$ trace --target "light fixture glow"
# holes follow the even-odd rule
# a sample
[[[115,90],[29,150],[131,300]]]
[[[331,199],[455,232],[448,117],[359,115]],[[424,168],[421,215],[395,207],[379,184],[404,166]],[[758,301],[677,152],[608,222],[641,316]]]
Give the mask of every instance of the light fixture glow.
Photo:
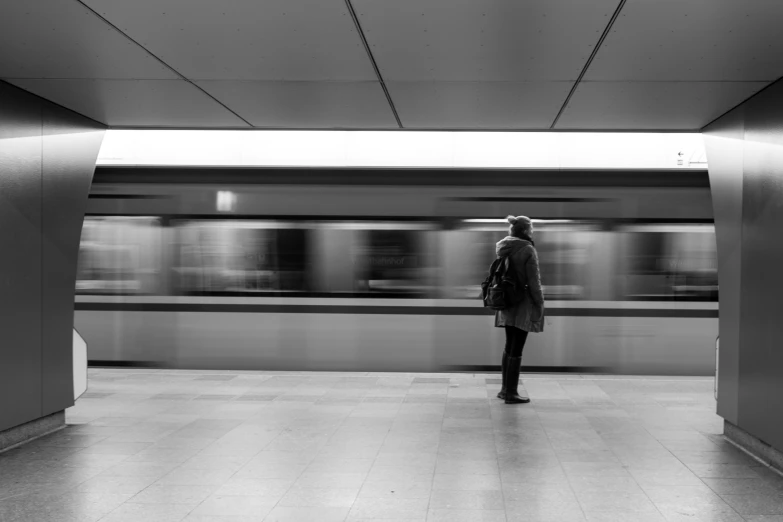
[[[218,191],[217,196],[217,210],[221,212],[230,212],[234,211],[236,203],[237,198],[235,193],[228,191]]]
[[[631,169],[705,169],[706,162],[702,135],[695,133],[580,133],[492,132],[339,131],[118,130],[110,129],[106,134],[98,159],[97,165],[311,167],[448,168]]]

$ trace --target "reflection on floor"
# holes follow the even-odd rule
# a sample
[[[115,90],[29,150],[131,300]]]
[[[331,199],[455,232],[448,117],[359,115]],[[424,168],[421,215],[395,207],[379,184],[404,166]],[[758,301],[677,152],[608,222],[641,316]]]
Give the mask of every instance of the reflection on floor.
[[[43,521],[316,521],[618,521],[783,521],[783,479],[723,441],[721,419],[714,414],[713,379],[544,375],[522,376],[531,404],[507,406],[494,397],[499,386],[497,375],[218,372],[91,369],[89,391],[67,414],[69,428],[0,455],[0,521]]]

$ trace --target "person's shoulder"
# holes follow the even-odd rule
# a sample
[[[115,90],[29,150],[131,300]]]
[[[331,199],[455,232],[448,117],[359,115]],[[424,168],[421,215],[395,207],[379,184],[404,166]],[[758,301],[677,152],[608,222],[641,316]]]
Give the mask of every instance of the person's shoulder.
[[[530,243],[528,243],[520,249],[520,253],[522,253],[527,256],[537,255],[537,251],[534,245]]]
[[[535,251],[532,245],[528,244],[517,249],[516,250],[513,255],[514,259],[520,261],[527,261],[531,256],[535,255]]]

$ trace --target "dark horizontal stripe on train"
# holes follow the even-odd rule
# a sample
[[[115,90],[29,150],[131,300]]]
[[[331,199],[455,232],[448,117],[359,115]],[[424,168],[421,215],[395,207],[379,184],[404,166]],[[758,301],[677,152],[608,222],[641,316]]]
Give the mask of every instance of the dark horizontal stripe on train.
[[[88,195],[88,199],[130,199],[134,200],[145,199],[172,199],[172,196],[164,195],[155,195],[133,194],[94,194],[92,193]]]
[[[429,299],[429,295],[423,292],[374,292],[370,295],[366,292],[342,292],[338,293],[330,292],[295,291],[272,291],[256,292],[258,293],[230,291],[191,291],[183,292],[182,296],[195,297],[218,297],[251,298],[325,298],[341,300],[348,299]],[[136,296],[139,294],[132,292],[113,292],[111,296]],[[77,291],[77,295],[86,296],[102,295],[88,291],[82,292]]]
[[[219,167],[98,166],[92,184],[128,183],[161,184],[216,184],[224,186],[233,184],[278,185],[438,186],[491,186],[508,187],[512,186],[603,187],[676,187],[709,188],[708,170],[663,169],[659,170],[609,169],[466,169],[442,168],[344,168]]]
[[[520,373],[589,373],[593,374],[598,373],[611,373],[612,369],[608,367],[569,366],[527,366],[523,365],[520,369]],[[502,366],[498,365],[447,365],[443,367],[443,371],[450,373],[459,373],[463,372],[474,373],[489,373],[500,372]]]
[[[466,316],[493,315],[492,311],[485,308],[438,306],[348,305],[326,305],[266,304],[230,303],[124,303],[76,302],[74,310],[83,311],[165,312],[253,313],[303,314],[393,315]],[[718,318],[718,310],[668,309],[585,308],[554,308],[547,310],[546,315],[552,317],[649,317],[672,318]]]
[[[339,292],[287,291],[275,291],[271,290],[254,293],[235,291],[187,291],[181,295],[189,297],[221,297],[244,298],[267,298],[332,299],[336,300],[355,299],[372,300],[383,299],[395,300],[406,299],[431,299],[432,295],[425,292],[406,291],[392,292]],[[678,296],[674,301],[670,295],[653,296],[649,295],[641,297],[630,296],[625,299],[631,302],[697,302],[701,303],[712,302],[718,302],[716,291],[713,296]],[[564,302],[569,301],[579,301],[582,299],[563,297],[556,297],[545,294],[545,299]],[[138,296],[136,292],[112,292],[111,296]],[[103,295],[92,293],[88,291],[76,291],[77,295],[84,296]]]
[[[390,300],[413,299],[430,299],[431,295],[424,292],[374,292],[370,293],[364,292],[342,292],[338,293],[330,292],[295,291],[267,291],[254,293],[233,291],[188,291],[181,295],[189,297],[220,297],[243,298],[269,298],[330,299],[336,300],[357,299],[370,300],[385,299]],[[713,296],[678,296],[675,302],[696,302],[700,303],[713,302],[718,302],[716,291]],[[626,301],[633,302],[673,302],[672,297],[667,295],[637,297],[629,296]],[[582,300],[575,298],[556,298],[544,294],[547,300],[555,300],[563,302]],[[120,292],[112,292],[110,295],[127,297],[138,296],[135,292]],[[85,296],[108,295],[106,294],[97,294],[90,291],[77,291],[76,295]]]
[[[229,214],[216,211],[212,213],[198,213],[166,214],[150,213],[148,209],[135,210],[122,208],[115,210],[106,210],[99,212],[86,212],[85,217],[98,218],[117,216],[139,216],[160,218],[165,226],[169,226],[172,222],[196,220],[216,220],[223,221],[246,220],[270,220],[312,224],[319,221],[330,222],[339,221],[350,222],[355,221],[390,222],[405,222],[431,224],[433,230],[449,230],[458,228],[458,222],[464,219],[498,219],[497,216],[475,215],[399,216],[334,214],[330,215],[313,214],[304,216],[300,214],[266,214],[262,213],[250,214],[233,213]],[[580,215],[560,214],[562,215],[536,215],[536,219],[545,220],[570,220],[587,224],[601,225],[606,230],[624,226],[645,224],[658,225],[715,224],[712,218],[611,218],[587,217]],[[484,224],[489,226],[496,225],[500,231],[504,226],[502,222]],[[472,223],[472,225],[481,225],[481,223]]]
[[[159,369],[168,367],[163,364],[158,362],[142,361],[127,361],[123,360],[119,361],[97,360],[88,360],[88,367],[105,367],[128,368],[142,368]]]
[[[151,369],[180,368],[164,361],[141,361],[119,360],[88,360],[88,366],[95,368],[138,368]],[[608,374],[616,371],[608,367],[566,366],[523,366],[519,369],[521,373],[587,373],[594,374],[603,373]],[[499,373],[501,369],[500,365],[445,365],[440,371],[447,373]],[[498,377],[498,385],[501,377]],[[292,371],[301,371],[297,369]]]
[[[567,197],[446,197],[442,201],[451,202],[495,202],[499,203],[506,202],[529,202],[533,203],[537,202],[548,203],[587,203],[610,202],[616,200],[605,198],[589,198]]]

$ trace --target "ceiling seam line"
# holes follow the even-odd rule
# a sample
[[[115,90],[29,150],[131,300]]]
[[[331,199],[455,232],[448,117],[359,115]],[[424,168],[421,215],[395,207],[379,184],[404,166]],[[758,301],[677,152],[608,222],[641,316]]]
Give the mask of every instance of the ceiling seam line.
[[[240,115],[182,74],[149,50],[138,42],[107,19],[89,6],[82,0],[74,0],[109,26],[145,52],[154,59],[167,68],[181,79],[195,88],[238,118],[252,128],[255,126],[242,117]]]
[[[612,16],[580,73],[550,127],[553,130],[570,102],[574,94],[607,36],[625,4],[627,0],[620,0],[620,1]]]
[[[351,0],[345,0],[345,4],[354,23],[355,27],[362,42],[380,85],[384,93],[391,110],[399,128],[404,128],[388,89],[383,78],[360,24],[358,17],[351,3]]]

